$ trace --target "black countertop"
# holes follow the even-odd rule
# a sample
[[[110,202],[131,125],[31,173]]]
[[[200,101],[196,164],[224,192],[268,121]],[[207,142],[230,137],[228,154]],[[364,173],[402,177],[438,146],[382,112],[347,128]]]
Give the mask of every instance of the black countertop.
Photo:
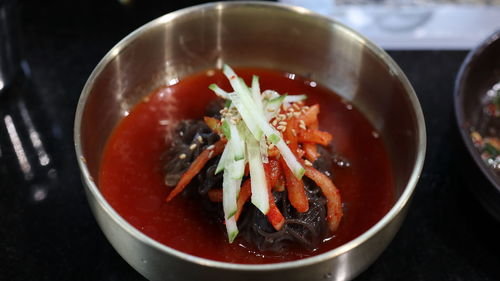
[[[93,68],[109,49],[132,30],[153,19],[175,9],[194,4],[194,1],[176,1],[175,5],[167,1],[136,1],[131,5],[125,6],[116,1],[26,1],[18,3],[21,50],[25,75],[0,96],[0,280],[145,280],[118,255],[105,238],[96,223],[87,204],[75,157],[72,132],[74,115],[80,91]],[[391,55],[405,72],[418,94],[426,119],[428,146],[425,166],[406,219],[394,240],[376,262],[356,280],[500,280],[500,225],[485,211],[469,190],[485,183],[467,154],[456,128],[453,109],[453,84],[458,68],[466,55],[466,51],[390,51]],[[473,171],[472,175],[463,171]]]

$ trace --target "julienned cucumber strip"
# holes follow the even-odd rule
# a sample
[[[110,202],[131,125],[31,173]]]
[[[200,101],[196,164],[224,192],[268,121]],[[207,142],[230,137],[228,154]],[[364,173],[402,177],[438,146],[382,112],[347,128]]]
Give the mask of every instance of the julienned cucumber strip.
[[[307,95],[287,95],[283,102],[285,103],[289,103],[302,101],[307,99]]]
[[[236,179],[242,179],[244,175],[245,165],[245,159],[240,159],[242,160],[229,160],[227,164],[226,165],[225,172],[228,172],[231,176],[231,178]]]
[[[210,90],[214,91],[216,95],[222,98],[227,99],[228,99],[228,93],[219,87],[218,85],[214,84],[210,84],[209,87]]]
[[[274,104],[281,105],[288,96],[285,94],[283,95],[281,95],[270,100],[269,99],[268,105]]]
[[[246,125],[252,134],[256,139],[260,139],[262,136],[263,132],[258,123],[253,118],[251,113],[244,105],[241,98],[241,95],[233,93],[228,95],[230,96],[229,97],[234,105],[235,105],[238,111]]]
[[[261,92],[260,91],[259,77],[255,75],[253,75],[252,79],[251,90],[252,96],[256,104],[259,108],[263,108]]]
[[[226,120],[225,119],[222,123],[221,128],[222,133],[223,133],[227,140],[231,140],[231,131],[229,122]]]
[[[251,185],[251,189],[252,193],[251,201],[263,214],[267,214],[269,210],[269,197],[266,176],[262,161],[260,150],[260,144],[254,138],[248,138],[247,141],[247,147],[248,157],[250,169]]]
[[[250,91],[244,82],[242,84],[242,78],[240,81],[240,79],[236,74],[228,65],[224,65],[223,68],[223,72],[228,79],[232,87],[235,92],[250,97],[251,94]]]
[[[268,148],[263,134],[267,137],[267,141],[275,143],[286,163],[296,177],[300,180],[306,171],[283,140],[279,132],[269,124],[269,120],[275,117],[283,103],[297,102],[306,99],[305,95],[290,96],[284,95],[280,96],[277,92],[270,90],[265,91],[266,98],[263,102],[257,75],[253,77],[250,89],[241,78],[228,66],[224,65],[223,70],[233,89],[234,93],[228,93],[214,84],[208,87],[218,95],[226,99],[226,107],[235,106],[243,121],[236,124],[224,120],[221,126],[222,132],[228,140],[215,172],[217,174],[224,169],[223,182],[223,209],[229,241],[231,244],[238,234],[238,230],[234,215],[237,211],[237,200],[247,161],[250,167],[252,197],[251,202],[265,215],[269,210],[269,194],[263,162],[267,162],[267,152]]]
[[[265,99],[269,100],[268,101],[278,97],[281,95],[279,93],[273,90],[268,90],[270,89],[266,90],[262,92],[262,96],[266,98]]]
[[[256,139],[259,141],[262,135],[257,135],[251,130],[257,128],[262,132],[269,138],[271,142],[275,143],[280,140],[279,134],[277,134],[276,130],[269,124],[262,113],[262,110],[257,107],[253,101],[247,94],[243,94],[236,91],[236,93],[229,94],[230,99],[231,99],[237,108],[245,123]]]
[[[238,109],[242,108],[249,114],[245,117],[241,114],[243,119],[249,128],[248,123],[252,126],[258,126],[264,133],[272,143],[276,144],[280,152],[283,156],[287,164],[297,178],[301,179],[305,171],[294,155],[284,141],[280,137],[276,130],[266,121],[263,115],[258,112],[262,112],[262,108],[258,108],[250,97],[248,89],[246,85],[242,85],[241,81],[230,67],[225,64],[223,68],[224,73],[230,81],[231,84],[236,93],[232,94],[229,94],[230,99],[234,102]],[[257,140],[261,139],[254,135]],[[239,106],[235,103],[239,102]]]
[[[224,150],[219,161],[216,169],[215,174],[217,174],[225,169],[226,166],[230,159],[234,159],[234,155],[233,157],[231,146],[229,141],[226,145]]]
[[[237,179],[233,178],[230,172],[226,169],[223,175],[223,207],[225,219],[231,218],[235,213],[237,209],[237,195],[239,192],[241,181],[241,179]]]
[[[265,105],[265,111],[266,120],[268,121],[275,117],[279,113],[281,105],[282,105],[286,95],[281,95],[283,96],[279,96],[268,101]]]
[[[277,144],[281,139],[278,134],[277,132],[273,132],[272,134],[268,136],[269,141],[274,144]]]
[[[243,139],[240,135],[240,134],[236,125],[231,123],[232,122],[227,122],[225,119],[224,123],[228,123],[228,126],[230,130],[230,137],[231,137],[230,141],[232,142],[231,146],[233,150],[234,156],[234,161],[244,159],[245,148],[245,144]]]
[[[305,170],[301,164],[298,161],[295,156],[290,149],[282,139],[276,143],[276,146],[280,152],[280,153],[283,157],[287,165],[291,170],[297,179],[301,179],[305,172]]]
[[[265,139],[263,138],[262,138],[259,143],[261,155],[261,158],[263,163],[267,163],[269,162],[268,157],[268,147]]]
[[[239,113],[256,139],[259,140],[261,136],[255,134],[252,128],[256,125],[262,130],[267,137],[271,137],[275,132],[265,118],[262,106],[257,106],[254,101],[250,96],[251,94],[248,88],[245,84],[234,72],[229,66],[225,65],[224,64],[223,71],[228,79],[236,94],[229,94],[229,96],[240,112],[240,107],[244,108],[245,114]],[[238,97],[240,105],[237,104],[236,97]]]
[[[229,219],[226,219],[225,222],[227,232],[228,236],[229,243],[232,243],[238,234],[239,233],[236,222],[236,221],[234,216]]]

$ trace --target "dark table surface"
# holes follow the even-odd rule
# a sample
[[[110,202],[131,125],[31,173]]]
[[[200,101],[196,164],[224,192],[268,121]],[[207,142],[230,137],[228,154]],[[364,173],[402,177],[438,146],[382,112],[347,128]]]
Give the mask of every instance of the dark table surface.
[[[193,4],[194,1],[137,1],[127,6],[117,1],[105,0],[101,1],[26,1],[18,2],[20,42],[20,49],[24,59],[23,67],[26,74],[0,96],[0,280],[145,280],[115,252],[98,227],[87,204],[75,157],[72,134],[74,114],[81,89],[93,68],[109,49],[123,37],[139,26],[167,12]],[[477,171],[463,145],[456,127],[453,109],[453,84],[458,69],[467,51],[390,51],[391,55],[403,69],[416,90],[425,114],[428,138],[426,163],[406,219],[394,240],[376,262],[356,280],[500,280],[500,225],[485,211],[469,190],[481,184],[489,184],[479,175],[463,171]]]

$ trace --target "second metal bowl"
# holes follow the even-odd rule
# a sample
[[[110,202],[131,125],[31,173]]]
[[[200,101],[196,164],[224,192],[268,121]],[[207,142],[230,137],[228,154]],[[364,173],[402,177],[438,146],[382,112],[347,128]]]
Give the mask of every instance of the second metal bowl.
[[[490,184],[473,184],[472,192],[474,193],[481,203],[499,222],[500,220],[500,175],[494,172],[484,161],[481,157],[480,153],[474,145],[470,135],[472,128],[480,128],[484,106],[481,102],[482,99],[493,85],[500,82],[500,30],[490,36],[469,53],[463,63],[457,76],[455,83],[455,94],[454,92],[456,118],[461,135],[470,155],[485,177],[489,180]]]

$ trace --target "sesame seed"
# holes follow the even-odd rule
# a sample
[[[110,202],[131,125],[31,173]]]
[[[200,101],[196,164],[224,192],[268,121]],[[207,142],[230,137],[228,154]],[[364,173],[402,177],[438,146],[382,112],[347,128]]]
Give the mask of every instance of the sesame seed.
[[[184,154],[180,154],[179,157],[181,159],[185,159],[186,158],[186,154],[182,153]]]
[[[291,129],[291,133],[292,131],[293,136],[297,136],[297,134],[295,129]]]
[[[208,157],[208,158],[212,158],[212,157],[214,153],[214,151],[213,150],[209,152]]]
[[[182,131],[181,130],[179,134],[181,137],[184,136],[184,132]]]
[[[304,120],[299,120],[299,122],[300,124],[305,126],[306,125]]]
[[[277,126],[278,122],[277,118],[276,120],[275,118],[274,121],[272,123],[273,126]]]
[[[275,144],[271,143],[268,147],[269,149],[273,149],[275,146]]]
[[[286,114],[287,118],[289,118],[293,117],[294,112],[293,114],[293,112],[289,112],[288,114],[287,112],[287,116]]]
[[[308,111],[310,107],[308,106],[304,106],[303,109],[307,111],[307,109]]]
[[[308,166],[312,167],[313,165],[310,161],[306,159],[307,160],[304,160],[305,165]]]
[[[278,117],[282,119],[285,119],[287,116],[284,114],[279,114]]]
[[[145,96],[142,100],[143,102],[147,102],[151,99],[150,98],[149,96]]]
[[[302,124],[300,124],[299,127],[300,128],[304,130],[307,130],[306,126]]]
[[[295,117],[299,117],[300,116],[300,112],[294,112],[294,115]]]
[[[375,131],[374,132],[373,130],[372,135],[374,138],[378,138],[379,137],[379,133]]]
[[[293,103],[293,107],[297,110],[300,110],[300,108],[297,103]]]
[[[276,128],[281,131],[285,131],[286,127],[285,126],[281,126],[281,125]]]
[[[287,125],[287,122],[285,121],[281,121],[277,124],[285,126]]]
[[[199,143],[203,143],[203,138],[200,136],[198,136],[197,139]]]
[[[213,145],[211,145],[207,147],[207,150],[212,150],[216,147]]]
[[[210,77],[211,76],[215,75],[215,71],[213,70],[208,70],[206,73],[206,75]]]
[[[195,143],[191,144],[189,148],[190,150],[194,150],[197,146],[197,145],[198,144]]]
[[[276,110],[273,108],[268,108],[267,111],[269,112],[273,112]]]
[[[287,111],[292,112],[294,112],[294,108],[293,107],[289,107],[287,110]]]
[[[169,120],[160,120],[159,123],[160,125],[165,126],[169,124]]]
[[[287,139],[286,144],[290,144],[290,140],[288,140]]]

